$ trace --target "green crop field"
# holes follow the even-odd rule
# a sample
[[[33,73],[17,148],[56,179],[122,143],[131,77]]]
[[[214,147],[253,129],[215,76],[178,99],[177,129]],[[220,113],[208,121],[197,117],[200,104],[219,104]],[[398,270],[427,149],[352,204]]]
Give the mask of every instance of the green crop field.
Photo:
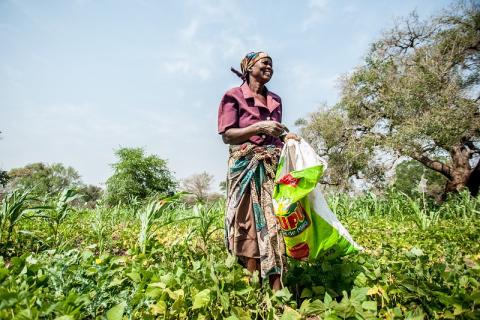
[[[0,0],[0,319],[93,319],[116,320],[147,319],[480,319],[480,0],[342,1],[313,0],[305,1],[54,1]],[[281,287],[277,275],[262,280],[257,271],[251,274],[226,250],[224,224],[227,189],[229,194],[228,233],[236,249],[244,246],[247,256],[256,248],[250,236],[256,232],[258,258],[243,257],[250,270],[261,264],[264,275],[283,271]],[[279,267],[281,246],[271,211],[277,216],[292,256],[316,259],[308,262],[287,258],[287,272]],[[317,187],[323,189],[328,205],[362,250],[345,256],[356,249],[317,193]]]
[[[285,289],[272,293],[267,283],[262,284],[256,274],[252,276],[227,254],[223,242],[223,201],[207,204],[185,205],[179,197],[126,207],[74,210],[70,205],[74,193],[65,192],[51,205],[41,204],[17,193],[3,199],[1,215],[0,302],[0,318],[5,319],[262,319],[366,319],[376,318],[397,319],[455,318],[480,319],[480,220],[480,200],[462,193],[440,206],[420,199],[415,200],[397,192],[390,192],[380,198],[371,193],[354,199],[345,196],[329,196],[330,205],[358,243],[364,247],[364,252],[336,260],[313,263],[289,262],[289,270],[284,279]]]

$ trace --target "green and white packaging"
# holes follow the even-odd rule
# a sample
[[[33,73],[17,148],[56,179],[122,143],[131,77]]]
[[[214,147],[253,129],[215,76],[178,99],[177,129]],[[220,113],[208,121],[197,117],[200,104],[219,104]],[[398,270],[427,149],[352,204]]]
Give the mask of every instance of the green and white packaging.
[[[318,156],[310,145],[302,139],[298,141],[290,139],[284,144],[276,174],[276,183],[273,196],[274,211],[284,237],[287,255],[298,260],[313,261],[319,258],[329,259],[363,250],[352,238],[349,233],[329,208],[321,191],[318,183],[328,165],[322,158]]]

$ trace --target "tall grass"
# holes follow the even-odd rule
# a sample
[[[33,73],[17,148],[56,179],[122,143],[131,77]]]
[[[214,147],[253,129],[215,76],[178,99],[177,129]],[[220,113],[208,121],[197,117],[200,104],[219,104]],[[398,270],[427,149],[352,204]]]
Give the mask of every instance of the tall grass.
[[[412,197],[392,189],[386,192],[383,196],[378,196],[371,192],[355,197],[351,197],[345,194],[334,194],[327,197],[330,208],[341,218],[347,218],[347,217],[365,220],[379,216],[387,216],[393,219],[402,221],[406,220],[413,221],[420,229],[425,230],[436,224],[441,218],[448,219],[468,219],[480,216],[480,197],[472,197],[467,191],[463,191],[450,197],[446,202],[439,204],[419,193],[417,197]]]
[[[95,209],[85,209],[77,212],[73,206],[77,194],[72,190],[65,190],[59,197],[51,199],[47,205],[38,206],[38,200],[34,199],[26,192],[15,191],[5,197],[2,202],[0,214],[0,248],[10,248],[9,253],[20,254],[24,250],[36,251],[52,248],[59,250],[81,246],[94,246],[100,255],[106,251],[122,253],[132,246],[145,253],[155,238],[164,239],[172,237],[177,241],[190,241],[200,249],[208,250],[208,243],[215,234],[223,228],[224,200],[203,204],[198,203],[192,206],[183,202],[179,194],[169,198],[152,200],[146,203],[129,206],[106,207],[101,205]],[[427,230],[447,219],[454,219],[465,222],[480,217],[480,197],[472,197],[465,191],[451,197],[441,205],[421,195],[412,197],[392,189],[381,195],[368,193],[355,197],[351,197],[345,194],[335,194],[326,196],[330,207],[340,219],[364,221],[385,217],[389,220],[412,223],[420,230]],[[169,225],[174,225],[167,234],[162,233],[161,228]]]

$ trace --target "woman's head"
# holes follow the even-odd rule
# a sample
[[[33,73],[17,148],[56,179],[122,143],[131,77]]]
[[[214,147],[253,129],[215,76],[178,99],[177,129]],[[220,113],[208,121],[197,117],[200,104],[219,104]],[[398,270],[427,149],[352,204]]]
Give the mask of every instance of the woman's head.
[[[263,52],[250,52],[243,58],[240,64],[241,69],[241,73],[236,72],[232,67],[232,71],[233,71],[238,75],[245,81],[249,82],[252,77],[259,82],[263,84],[267,83],[271,78],[273,74],[273,66],[271,57],[267,53]]]

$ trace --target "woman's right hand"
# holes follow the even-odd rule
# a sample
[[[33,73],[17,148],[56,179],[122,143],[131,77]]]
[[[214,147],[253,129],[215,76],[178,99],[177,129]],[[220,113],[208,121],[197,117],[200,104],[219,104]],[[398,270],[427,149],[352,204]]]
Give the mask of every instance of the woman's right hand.
[[[261,121],[256,123],[257,128],[257,132],[260,134],[266,134],[272,136],[278,137],[279,136],[284,132],[285,128],[285,126],[280,123],[276,121],[271,120],[267,120],[265,121]]]

